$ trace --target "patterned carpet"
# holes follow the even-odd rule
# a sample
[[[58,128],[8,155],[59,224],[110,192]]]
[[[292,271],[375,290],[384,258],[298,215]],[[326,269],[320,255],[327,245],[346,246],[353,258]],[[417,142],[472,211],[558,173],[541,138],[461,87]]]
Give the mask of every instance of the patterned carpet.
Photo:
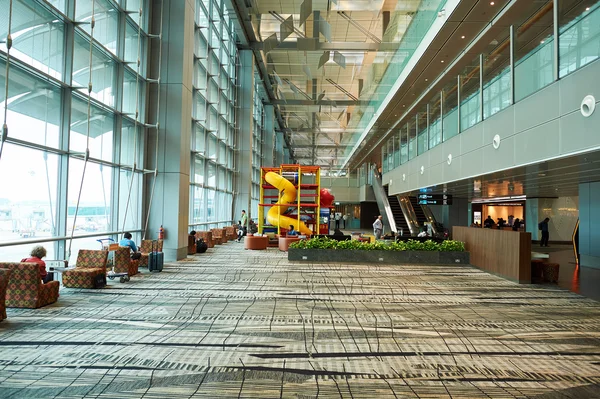
[[[230,243],[184,261],[166,265],[163,273],[134,276],[128,284],[111,281],[105,290],[62,289],[58,303],[38,310],[8,309],[8,319],[0,323],[0,398],[340,398],[600,398],[600,303],[554,287],[518,285],[469,267],[349,265],[335,264],[291,264],[279,250],[244,252],[242,244]]]

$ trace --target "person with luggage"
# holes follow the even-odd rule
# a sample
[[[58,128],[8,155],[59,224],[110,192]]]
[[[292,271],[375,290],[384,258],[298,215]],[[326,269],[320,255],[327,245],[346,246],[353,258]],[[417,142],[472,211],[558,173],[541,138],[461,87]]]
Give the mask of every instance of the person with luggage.
[[[132,234],[128,232],[124,232],[123,239],[119,241],[119,246],[125,247],[129,247],[131,250],[131,259],[136,260],[140,259],[141,257],[141,253],[139,252],[137,247],[135,243],[132,239]]]

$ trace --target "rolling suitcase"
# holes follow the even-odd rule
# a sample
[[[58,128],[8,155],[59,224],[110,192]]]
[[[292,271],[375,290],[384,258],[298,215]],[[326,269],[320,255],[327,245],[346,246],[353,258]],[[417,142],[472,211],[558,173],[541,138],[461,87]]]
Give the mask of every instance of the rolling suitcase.
[[[149,253],[148,258],[148,270],[151,272],[160,272],[163,270],[164,260],[164,252],[157,252],[158,242],[153,240],[152,245],[152,252]],[[156,243],[156,248],[155,246]]]

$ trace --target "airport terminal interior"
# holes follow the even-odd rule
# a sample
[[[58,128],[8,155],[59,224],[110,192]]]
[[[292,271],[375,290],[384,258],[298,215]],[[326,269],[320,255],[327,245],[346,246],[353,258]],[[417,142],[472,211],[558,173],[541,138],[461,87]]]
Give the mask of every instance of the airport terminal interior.
[[[600,168],[600,0],[0,0],[0,398],[600,398]]]

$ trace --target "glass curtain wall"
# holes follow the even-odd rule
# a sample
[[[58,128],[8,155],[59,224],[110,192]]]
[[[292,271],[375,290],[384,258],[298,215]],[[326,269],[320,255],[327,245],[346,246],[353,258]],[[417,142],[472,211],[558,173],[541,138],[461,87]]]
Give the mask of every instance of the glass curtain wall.
[[[260,195],[261,169],[263,162],[264,129],[265,113],[263,104],[264,88],[258,72],[255,72],[254,80],[255,84],[253,97],[254,101],[253,112],[253,122],[252,155],[252,179],[251,202],[252,210],[251,215],[258,215],[258,210]]]
[[[96,0],[95,7],[87,0],[13,0],[12,16],[8,11],[8,0],[0,1],[0,91],[0,108],[7,107],[8,134],[0,162],[0,254],[0,261],[15,261],[27,255],[34,243],[41,243],[48,251],[47,259],[67,259],[74,263],[79,248],[99,249],[98,238],[110,237],[117,239],[122,231],[131,231],[138,243],[143,229],[142,202],[142,180],[145,112],[146,108],[146,79],[149,0]],[[6,75],[7,52],[6,41],[10,18],[13,43],[10,53],[8,82]],[[71,235],[75,238],[71,244],[71,257],[67,254]],[[89,23],[93,17],[96,22],[93,32]],[[8,84],[8,98],[5,98],[4,86]],[[93,84],[88,96],[88,81]]]
[[[236,136],[235,126],[236,76],[236,65],[238,58],[233,22],[222,0],[196,0],[195,25],[195,42],[194,87],[192,124],[190,202],[190,229],[205,230],[232,224],[233,180],[235,164],[234,152]]]
[[[600,58],[600,0],[557,0],[558,22],[558,53],[554,45],[554,0],[525,3],[513,25],[499,31],[480,54],[471,59],[462,69],[461,74],[445,76],[442,89],[432,91],[427,107],[421,105],[399,122],[382,146],[382,158],[384,162],[384,171],[388,171],[405,163],[428,150],[453,137],[543,88],[555,81],[554,68],[558,69],[558,78],[562,78]],[[390,156],[399,149],[398,161],[389,162]],[[514,55],[514,65],[511,65],[511,50]]]

